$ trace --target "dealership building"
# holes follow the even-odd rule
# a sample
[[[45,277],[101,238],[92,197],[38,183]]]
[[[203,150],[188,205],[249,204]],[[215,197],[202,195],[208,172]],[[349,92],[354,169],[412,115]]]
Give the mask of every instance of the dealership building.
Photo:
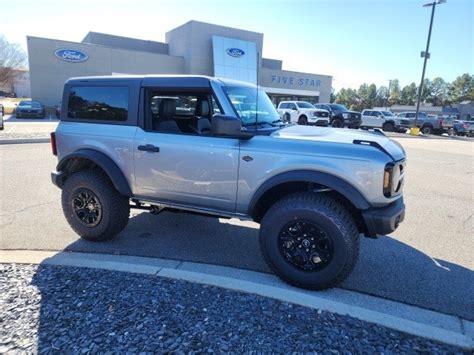
[[[263,41],[264,34],[195,21],[191,21],[166,33],[165,43],[117,36],[93,32],[89,32],[81,43],[28,36],[27,41],[30,74],[31,94],[33,99],[38,100],[51,107],[61,101],[63,85],[68,78],[82,76],[136,74],[189,74],[215,76],[245,81],[257,84],[268,93],[275,105],[284,100],[303,100],[313,102],[329,102],[333,76],[282,70],[282,60],[270,59],[262,57]]]

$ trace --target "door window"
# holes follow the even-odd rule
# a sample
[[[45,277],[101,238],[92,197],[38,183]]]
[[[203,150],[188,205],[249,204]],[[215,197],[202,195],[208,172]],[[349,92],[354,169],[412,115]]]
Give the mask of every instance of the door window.
[[[221,109],[212,95],[207,92],[167,92],[160,90],[149,90],[147,94],[146,111],[146,129],[150,131],[155,131],[164,133],[183,134],[204,134],[209,135],[211,132],[211,122],[212,116],[216,113],[221,113]]]

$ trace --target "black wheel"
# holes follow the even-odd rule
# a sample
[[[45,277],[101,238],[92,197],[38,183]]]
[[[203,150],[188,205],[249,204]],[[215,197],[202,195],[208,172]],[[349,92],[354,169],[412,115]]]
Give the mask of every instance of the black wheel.
[[[448,129],[448,135],[451,136],[455,135],[455,132],[454,127],[453,129],[452,127]]]
[[[307,119],[307,117],[303,115],[299,117],[298,122],[299,125],[306,125],[308,124]]]
[[[289,122],[291,122],[291,117],[289,113],[285,113],[284,116],[284,121]]]
[[[394,124],[391,122],[385,122],[382,127],[382,130],[388,132],[393,132],[394,130]]]
[[[62,206],[64,214],[69,224],[75,232],[84,239],[91,241],[100,241],[108,239],[112,237],[124,229],[127,225],[130,211],[129,202],[128,198],[121,195],[114,187],[107,176],[103,173],[91,170],[87,170],[72,174],[65,182],[62,192]]]
[[[325,195],[307,192],[289,195],[273,205],[265,215],[261,223],[259,238],[261,250],[264,258],[271,269],[281,278],[287,282],[298,287],[317,290],[333,287],[341,283],[351,272],[356,264],[359,252],[359,235],[355,222],[347,210],[337,201]]]
[[[332,127],[338,128],[342,128],[343,127],[343,123],[342,121],[338,119],[334,119],[332,123]]]
[[[429,135],[433,133],[433,128],[430,126],[427,125],[422,127],[421,132],[426,135]]]

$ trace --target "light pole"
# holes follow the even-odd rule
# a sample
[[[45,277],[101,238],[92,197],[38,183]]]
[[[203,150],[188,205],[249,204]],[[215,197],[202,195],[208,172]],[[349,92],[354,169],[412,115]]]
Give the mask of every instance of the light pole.
[[[442,4],[446,2],[446,0],[440,0],[425,4],[424,3],[423,7],[432,7],[432,11],[431,16],[427,41],[426,48],[425,52],[421,52],[421,55],[424,59],[421,81],[420,85],[418,89],[418,94],[416,112],[414,125],[409,132],[413,135],[418,135],[419,131],[417,124],[419,116],[419,110],[421,99],[423,88],[425,73],[427,61],[430,57],[429,48],[431,36],[433,22],[435,11],[436,5]]]

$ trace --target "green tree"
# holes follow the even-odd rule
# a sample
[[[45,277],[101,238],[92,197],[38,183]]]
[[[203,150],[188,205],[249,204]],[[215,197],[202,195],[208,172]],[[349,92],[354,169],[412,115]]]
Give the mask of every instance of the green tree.
[[[357,94],[355,90],[350,88],[347,89],[343,88],[337,93],[335,102],[338,103],[342,104],[348,107],[350,107],[355,103],[357,103]]]
[[[389,106],[395,105],[400,103],[400,98],[401,94],[399,80],[397,79],[395,79],[391,81],[390,89]]]
[[[421,94],[421,102],[424,103],[428,102],[428,98],[430,98],[431,97],[432,85],[431,81],[427,78],[425,78],[423,84],[423,88]]]
[[[374,107],[383,107],[387,106],[388,102],[388,95],[389,97],[388,87],[384,86],[380,86],[377,91],[376,96]]]
[[[431,83],[429,91],[430,91],[429,95],[427,98],[427,102],[431,103],[435,106],[439,106],[443,105],[446,101],[447,99],[448,85],[442,78],[438,77],[436,77]]]
[[[470,101],[474,101],[474,75],[470,75],[466,73],[459,76],[453,81],[449,87],[447,96],[449,96],[447,100],[451,103],[459,103],[463,101],[469,100]]]
[[[412,83],[404,87],[401,92],[400,103],[400,104],[405,105],[414,105],[417,97],[417,86],[413,81]]]
[[[376,85],[372,83],[372,84],[369,85],[368,90],[368,99],[366,107],[363,108],[372,108],[375,106],[377,95],[377,90]]]

